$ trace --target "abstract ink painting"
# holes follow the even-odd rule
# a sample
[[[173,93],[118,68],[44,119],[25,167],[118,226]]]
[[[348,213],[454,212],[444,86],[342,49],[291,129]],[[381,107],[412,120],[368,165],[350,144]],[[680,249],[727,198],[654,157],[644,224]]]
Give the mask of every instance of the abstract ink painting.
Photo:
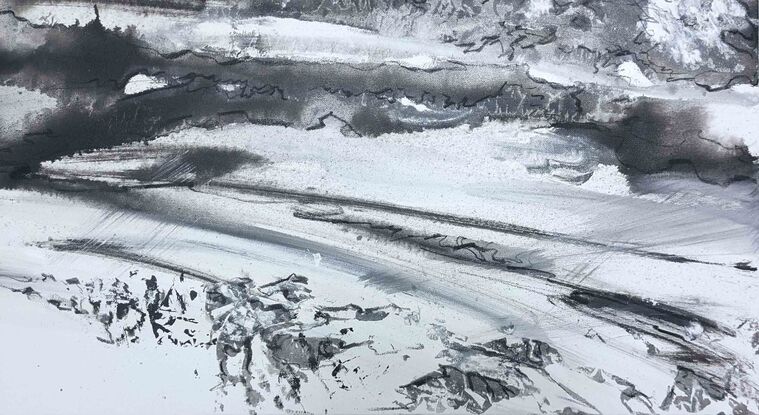
[[[560,414],[759,414],[759,116],[757,0],[0,0],[0,413],[12,415],[77,414]]]

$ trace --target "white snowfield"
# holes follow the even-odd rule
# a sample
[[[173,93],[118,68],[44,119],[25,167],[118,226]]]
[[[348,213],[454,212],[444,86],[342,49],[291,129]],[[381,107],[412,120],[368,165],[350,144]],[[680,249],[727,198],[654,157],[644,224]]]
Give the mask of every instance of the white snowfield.
[[[99,414],[400,413],[539,414],[759,414],[759,195],[755,176],[716,185],[679,169],[633,174],[613,149],[540,120],[504,119],[415,132],[363,135],[346,133],[347,122],[309,107],[319,128],[230,123],[207,128],[178,128],[162,136],[41,161],[38,168],[0,190],[0,414]],[[709,143],[727,152],[745,148],[750,166],[758,152],[759,94],[755,86],[739,85],[708,93],[688,80],[665,83],[631,60],[595,73],[578,64],[520,57],[507,62],[496,49],[467,54],[462,47],[421,36],[400,36],[337,24],[277,17],[203,18],[190,12],[150,15],[120,4],[99,5],[99,21],[108,29],[133,30],[160,54],[186,50],[224,60],[253,59],[315,64],[398,65],[411,70],[432,71],[464,65],[488,75],[524,64],[531,79],[555,89],[581,85],[602,89],[621,101],[650,98],[676,106],[683,102],[700,111]],[[0,148],[26,142],[25,124],[67,105],[42,92],[0,83]],[[706,59],[687,45],[724,46],[683,31],[674,15],[697,6],[688,2],[649,1],[644,10],[653,17],[640,26],[685,65],[701,66]],[[92,4],[65,3],[24,6],[22,17],[35,24],[83,25],[95,18]],[[168,90],[175,79],[137,71],[115,90],[128,100]],[[719,17],[741,13],[731,1],[696,19],[700,32],[719,37]],[[376,105],[397,105],[423,119],[445,111],[404,96]],[[525,15],[539,22],[551,12],[553,2],[531,1]],[[15,47],[31,51],[45,39],[29,37]],[[213,87],[231,93],[237,86],[221,82]],[[620,115],[595,113],[598,122]]]
[[[46,164],[42,171],[51,177],[130,185],[123,174],[191,149],[243,150],[266,160],[189,189],[184,187],[136,188],[126,193],[2,191],[3,286],[23,289],[22,277],[90,280],[119,278],[138,288],[153,274],[164,284],[203,290],[203,282],[188,276],[183,282],[166,265],[222,281],[249,276],[258,286],[293,273],[306,276],[319,305],[358,304],[365,307],[393,304],[416,313],[419,321],[383,320],[368,329],[376,347],[385,347],[389,354],[361,351],[351,358],[372,381],[351,379],[349,391],[329,382],[332,366],[324,365],[326,384],[310,383],[303,390],[303,409],[354,414],[404,401],[397,388],[449,361],[444,346],[428,332],[438,324],[471,344],[499,338],[541,340],[556,348],[564,360],[549,367],[543,394],[560,384],[582,397],[549,398],[557,411],[568,406],[612,414],[625,409],[612,385],[593,378],[615,375],[635,385],[657,408],[665,401],[676,371],[668,361],[649,357],[649,347],[672,347],[571,309],[557,299],[571,290],[547,280],[470,261],[455,261],[403,240],[403,236],[446,234],[452,244],[457,236],[509,248],[494,256],[514,257],[535,268],[554,273],[557,280],[586,287],[636,295],[653,304],[663,303],[706,316],[736,331],[734,337],[703,333],[694,320],[688,342],[701,343],[746,362],[741,375],[749,386],[756,377],[749,365],[756,360],[748,328],[757,314],[754,273],[732,267],[739,262],[757,263],[751,196],[738,184],[704,194],[701,185],[680,186],[673,197],[629,195],[624,179],[598,179],[596,186],[570,184],[550,174],[530,174],[525,167],[546,157],[577,157],[581,155],[544,154],[529,143],[558,137],[514,125],[489,124],[480,128],[371,138],[347,138],[331,127],[307,134],[288,128],[233,125],[214,131],[186,130],[149,144],[153,156],[142,161],[117,159],[138,145],[117,148],[98,155],[81,155]],[[234,414],[246,410],[239,387],[219,388],[213,351],[156,343],[146,328],[139,342],[118,346],[98,341],[103,331],[96,321],[60,311],[33,297],[3,290],[2,328],[6,333],[23,333],[24,341],[2,342],[3,355],[32,355],[40,367],[31,369],[21,360],[13,360],[1,386],[7,393],[6,408],[43,413],[75,407],[84,412],[154,410],[206,413],[222,405]],[[602,246],[466,226],[400,211],[391,207],[518,225],[609,245]],[[359,226],[302,219],[297,212],[328,213],[357,222],[394,225],[404,230],[394,235]],[[539,394],[495,402],[505,410],[532,413],[548,406]],[[679,263],[644,256],[643,251],[677,255],[704,263]],[[55,250],[56,242],[90,241],[73,249]],[[272,397],[257,408],[262,414],[274,410]],[[729,410],[729,400],[709,406]],[[193,319],[208,320],[200,307]],[[121,255],[102,247],[121,246]],[[482,373],[494,370],[481,360]],[[600,165],[599,174],[615,174]],[[45,400],[31,399],[44,390]],[[345,327],[326,327],[329,334]]]

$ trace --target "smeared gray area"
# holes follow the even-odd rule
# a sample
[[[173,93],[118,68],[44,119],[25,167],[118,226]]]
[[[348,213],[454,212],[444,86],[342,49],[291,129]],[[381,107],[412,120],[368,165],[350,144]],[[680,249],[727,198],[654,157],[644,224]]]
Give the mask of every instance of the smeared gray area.
[[[721,148],[718,139],[704,135],[698,103],[669,111],[667,101],[654,98],[630,98],[622,90],[600,84],[561,84],[530,75],[530,64],[507,63],[497,67],[476,65],[424,70],[389,64],[363,65],[332,63],[319,64],[219,57],[211,53],[191,50],[161,51],[141,38],[135,28],[109,29],[96,20],[81,26],[47,26],[32,23],[11,8],[1,15],[7,30],[40,39],[34,49],[7,49],[1,54],[6,85],[39,90],[57,99],[57,110],[26,120],[24,140],[4,145],[2,165],[7,174],[16,175],[36,169],[37,163],[85,150],[150,139],[189,126],[216,128],[235,121],[285,125],[311,130],[321,128],[328,118],[343,124],[343,133],[378,135],[390,132],[409,132],[467,124],[476,126],[486,119],[531,119],[573,128],[589,125],[603,127],[602,144],[614,148],[620,165],[634,172],[650,173],[684,167],[706,181],[721,183],[754,177],[753,159],[745,147]],[[555,28],[530,29],[518,22],[525,16],[513,10],[514,27],[506,32],[515,37],[510,47],[537,54],[536,45],[558,42]],[[135,74],[155,74],[168,82],[166,87],[126,96],[122,90]],[[596,18],[607,20],[610,15],[632,13],[619,10],[611,13],[601,8]],[[638,48],[645,43],[632,31],[628,34]],[[501,35],[487,35],[490,43],[502,43]],[[593,58],[610,66],[609,57],[602,54]],[[687,77],[670,69],[663,71],[678,79]],[[555,8],[553,13],[563,18],[566,8]],[[632,14],[626,25],[634,27],[637,22]],[[403,99],[427,109],[405,106]],[[649,60],[654,55],[648,46],[644,52]],[[583,181],[588,172],[573,179]],[[747,63],[734,64],[748,69]],[[451,39],[454,44],[469,44]],[[617,50],[614,56],[626,56]]]

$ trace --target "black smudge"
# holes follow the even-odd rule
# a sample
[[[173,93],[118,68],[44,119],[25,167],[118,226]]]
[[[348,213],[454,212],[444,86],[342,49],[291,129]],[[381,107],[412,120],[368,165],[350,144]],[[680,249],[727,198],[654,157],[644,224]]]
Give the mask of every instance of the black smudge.
[[[757,171],[756,160],[745,145],[726,145],[705,135],[707,115],[700,108],[686,107],[676,104],[668,104],[648,99],[643,99],[633,103],[625,112],[624,116],[621,120],[609,123],[587,123],[583,124],[559,123],[555,125],[570,132],[580,132],[601,144],[613,149],[623,172],[631,176],[664,172],[678,172],[695,175],[699,180],[709,183],[724,185],[743,180],[754,180]]]
[[[142,168],[128,171],[124,174],[125,178],[135,179],[142,182],[165,181],[175,182],[180,181],[189,181],[193,183],[202,183],[234,171],[245,165],[258,164],[263,163],[263,158],[251,154],[241,150],[194,147],[196,148],[181,149],[161,155],[161,159]]]
[[[594,310],[606,310],[619,313],[635,315],[640,317],[657,321],[682,328],[686,328],[694,323],[699,323],[704,329],[729,336],[735,336],[734,330],[720,325],[714,321],[676,307],[635,296],[619,293],[606,292],[587,289],[573,290],[569,295],[562,297],[562,301],[574,307],[582,307]]]

